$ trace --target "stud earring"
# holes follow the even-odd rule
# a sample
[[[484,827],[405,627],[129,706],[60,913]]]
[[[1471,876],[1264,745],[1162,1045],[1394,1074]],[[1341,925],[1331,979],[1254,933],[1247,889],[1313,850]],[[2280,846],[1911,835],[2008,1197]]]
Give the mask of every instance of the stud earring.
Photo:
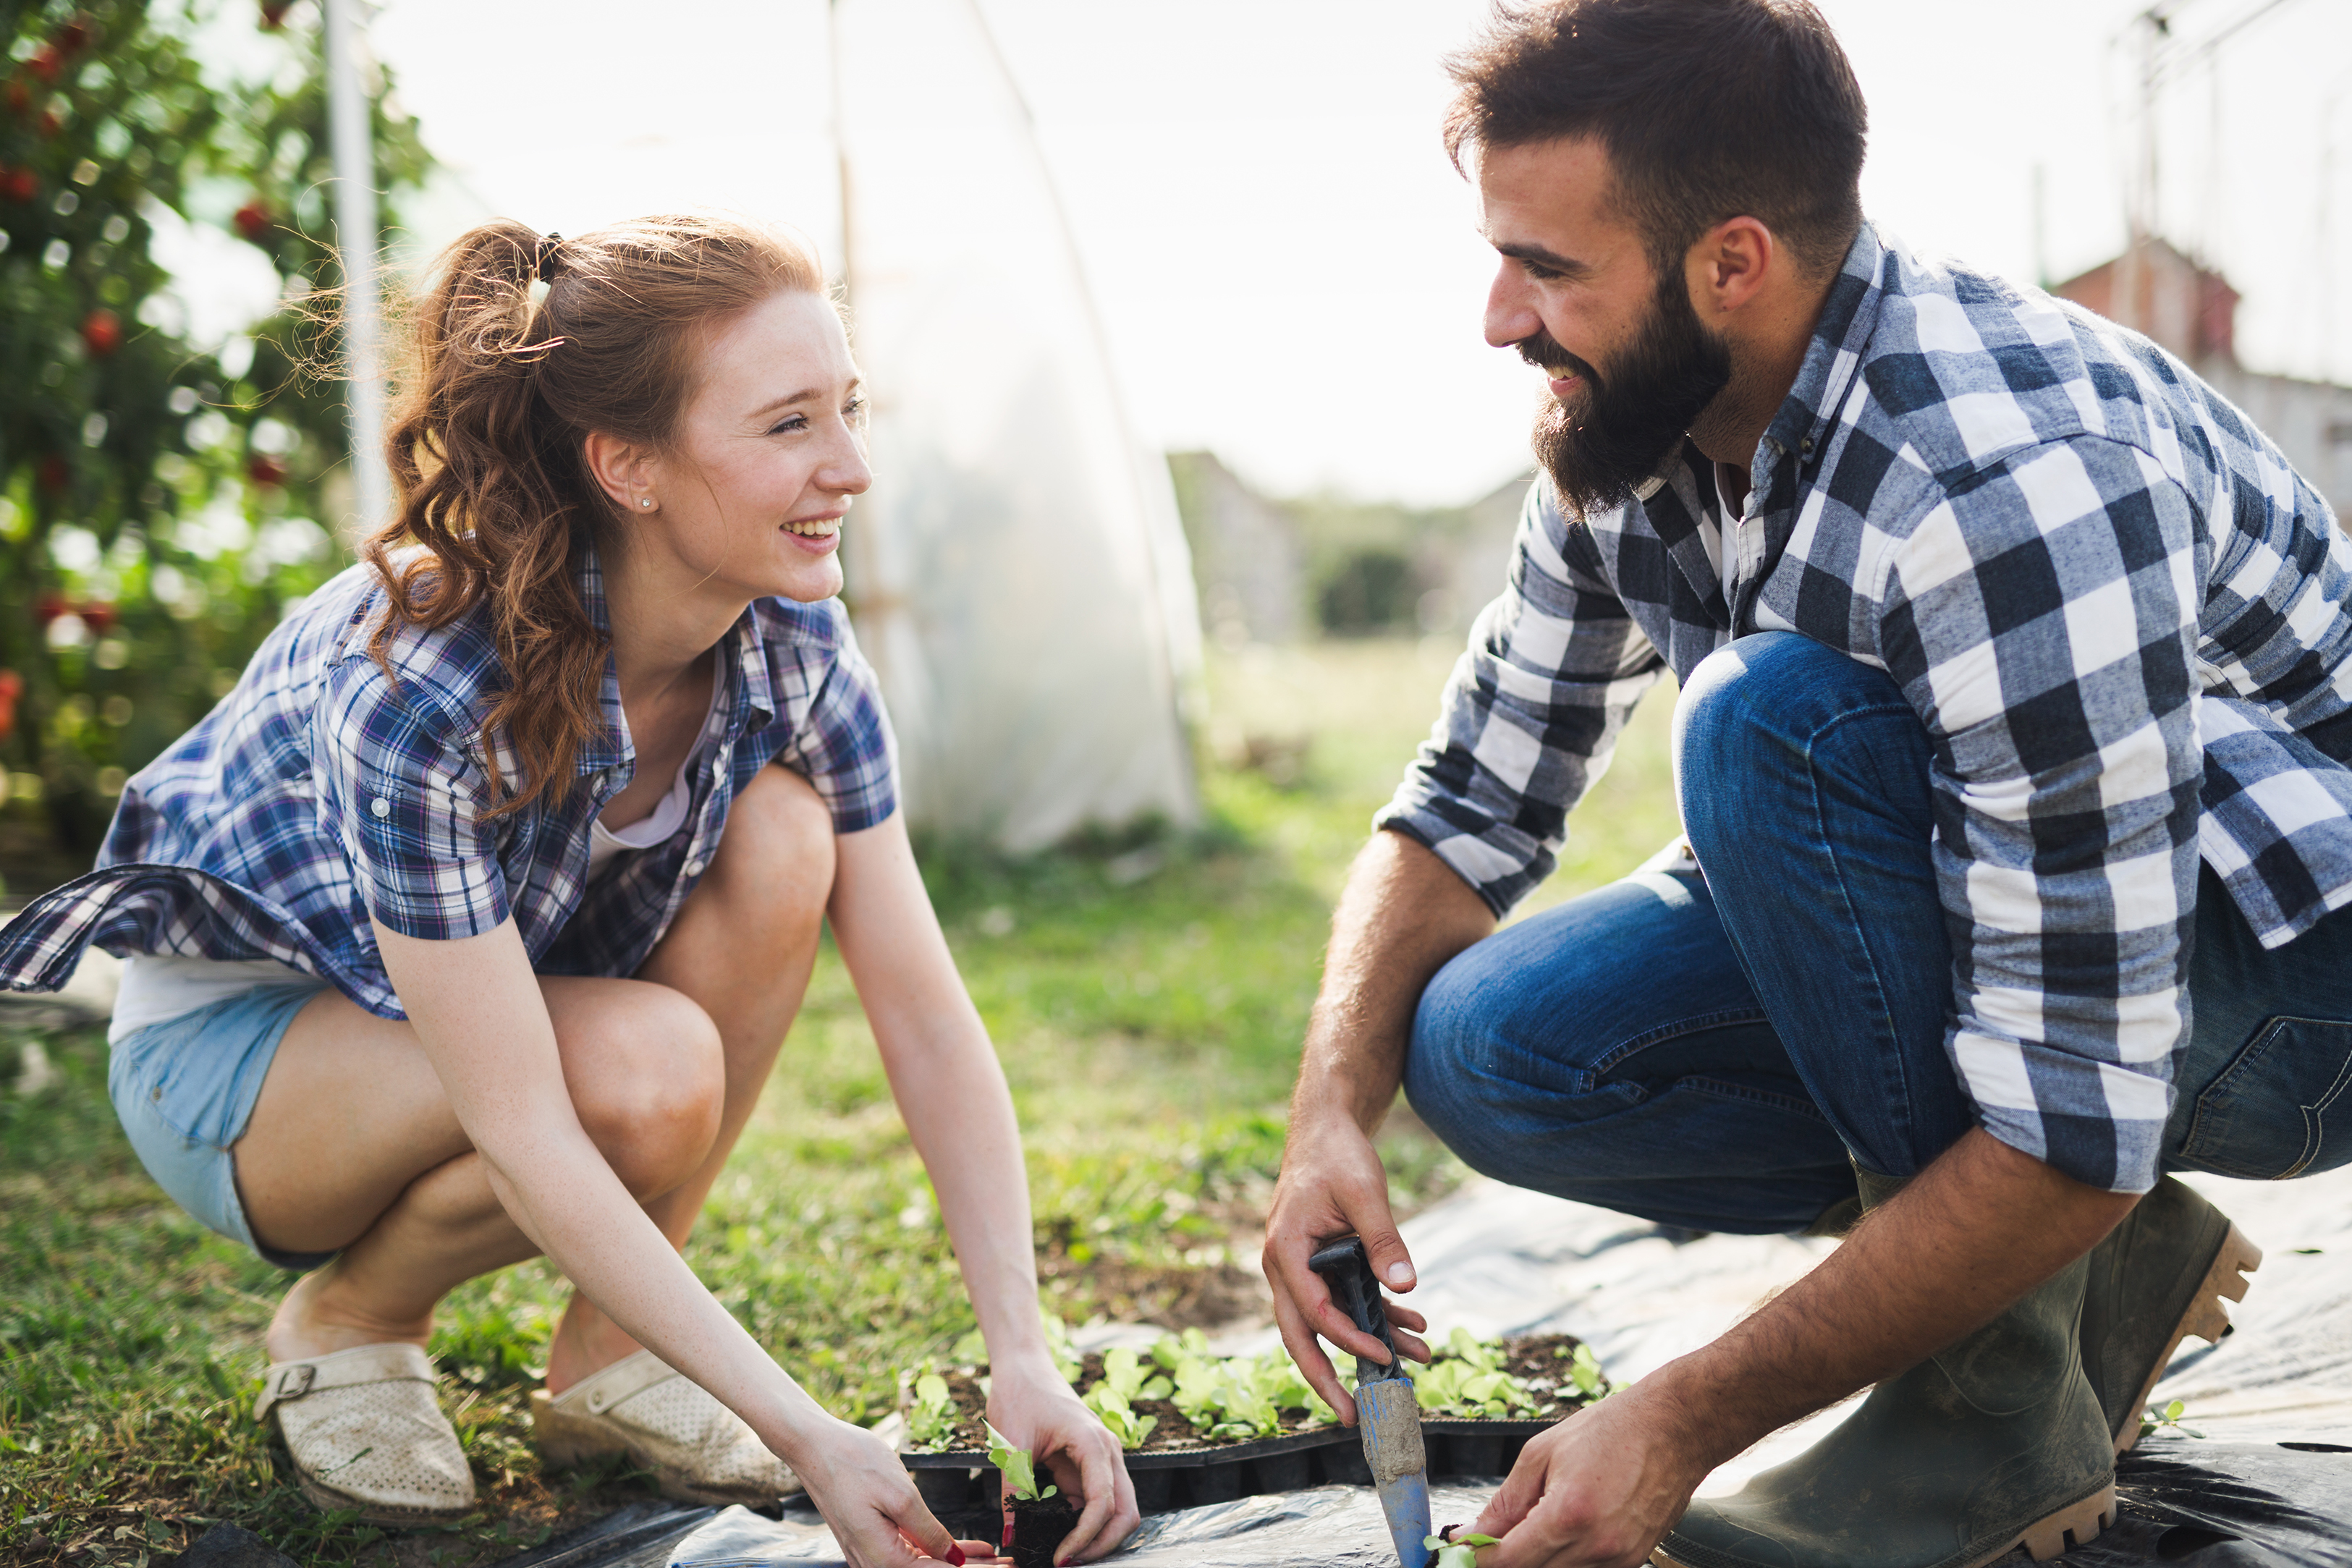
[[[639,502],[641,508],[651,509],[655,504],[650,497],[641,497]]]

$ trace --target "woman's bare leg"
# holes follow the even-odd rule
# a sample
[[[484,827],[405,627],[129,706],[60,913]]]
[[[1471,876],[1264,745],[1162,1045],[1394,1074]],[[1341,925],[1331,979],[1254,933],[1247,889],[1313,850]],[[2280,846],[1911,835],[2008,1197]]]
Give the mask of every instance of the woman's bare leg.
[[[667,1237],[681,1248],[772,1071],[780,1047],[805,997],[834,877],[834,834],[829,810],[805,778],[771,765],[733,803],[718,856],[638,976],[696,1001],[719,1030],[725,1071],[724,1101],[716,1137],[698,1168],[646,1207]],[[554,1393],[637,1350],[637,1343],[584,1299],[574,1296],[551,1347],[547,1386]]]
[[[284,1251],[344,1249],[331,1264],[296,1283],[275,1317],[267,1343],[274,1361],[394,1340],[425,1341],[435,1302],[462,1281],[537,1253],[493,1194],[484,1162],[471,1150],[409,1025],[373,1018],[338,994],[324,993],[297,1015],[273,1062],[247,1130],[234,1149],[240,1193],[257,1237]],[[667,988],[634,980],[547,978],[542,983],[573,1103],[584,1128],[631,1192],[651,1199],[698,1168],[715,1137],[722,1106],[723,1076],[715,1030],[695,1005]]]
[[[569,1085],[584,1128],[672,1241],[681,1244],[749,1116],[806,988],[834,871],[831,817],[805,779],[772,766],[735,802],[714,863],[635,980],[543,979]],[[499,1202],[409,1025],[377,1019],[330,992],[309,1004],[290,1025],[236,1155],[238,1184],[256,1235],[280,1250],[345,1249],[332,1264],[298,1282],[281,1305],[268,1339],[273,1361],[429,1334],[434,1303],[459,1282],[538,1253]],[[557,1391],[638,1348],[594,1308],[575,1298],[551,1353],[550,1386]]]

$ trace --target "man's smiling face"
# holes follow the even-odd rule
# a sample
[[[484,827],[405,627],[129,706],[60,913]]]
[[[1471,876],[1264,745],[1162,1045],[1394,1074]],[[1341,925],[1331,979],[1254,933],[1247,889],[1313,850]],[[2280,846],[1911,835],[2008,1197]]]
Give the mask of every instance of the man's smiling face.
[[[1618,202],[1611,161],[1597,139],[1579,138],[1478,150],[1475,162],[1483,232],[1501,257],[1486,306],[1485,329],[1490,345],[1514,348],[1545,372],[1549,392],[1535,421],[1534,449],[1570,507],[1586,512],[1620,504],[1663,463],[1701,412],[1731,378],[1729,346],[1697,320],[1680,267],[1656,274],[1642,232]]]

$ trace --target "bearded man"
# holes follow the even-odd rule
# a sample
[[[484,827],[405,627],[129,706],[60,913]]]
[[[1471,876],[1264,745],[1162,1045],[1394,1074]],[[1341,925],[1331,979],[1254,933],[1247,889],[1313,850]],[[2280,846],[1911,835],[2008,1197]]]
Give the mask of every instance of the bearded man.
[[[1697,1231],[1845,1234],[1825,1262],[1727,1334],[1533,1439],[1483,1519],[1489,1568],[1656,1562],[1689,1568],[1970,1568],[2014,1551],[2049,1558],[2113,1520],[2115,1456],[2137,1437],[2146,1395],[2185,1333],[2218,1335],[2260,1252],[2169,1170],[2288,1178],[2352,1159],[2352,1134],[2320,1113],[2352,1078],[2352,539],[2245,416],[2145,338],[2030,289],[1906,249],[1861,213],[1865,107],[1843,52],[1810,0],[1560,0],[1508,7],[1463,57],[1446,132],[1499,258],[1485,327],[1551,376],[1508,589],[1480,618],[1433,734],[1350,873],[1306,1045],[1265,1258],[1286,1343],[1325,1399],[1352,1408],[1316,1337],[1381,1361],[1306,1265],[1318,1240],[1355,1231],[1393,1290],[1414,1283],[1370,1137],[1398,1091],[1469,1166],[1504,1180]],[[1568,811],[1603,767],[1634,703],[1669,670],[1679,679],[1675,768],[1688,849],[1496,935],[1497,919],[1551,870]],[[1691,1501],[1706,1473],[1777,1427],[1875,1384],[1832,1435],[1731,1498]]]

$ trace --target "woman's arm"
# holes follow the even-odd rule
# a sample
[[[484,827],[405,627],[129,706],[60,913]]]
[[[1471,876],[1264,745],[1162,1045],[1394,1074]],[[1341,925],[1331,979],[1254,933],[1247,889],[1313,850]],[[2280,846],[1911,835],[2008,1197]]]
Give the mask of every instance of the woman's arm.
[[[1066,1558],[1090,1560],[1114,1549],[1139,1522],[1133,1495],[1116,1440],[1055,1369],[1040,1324],[1027,1179],[1012,1101],[992,1044],[953,964],[915,862],[901,817],[838,839],[835,885],[827,913],[876,1037],[898,1105],[929,1172],[990,1354],[999,1427],[1016,1442],[1061,1459],[1056,1479],[1083,1491],[1087,1507],[1066,1544]]]
[[[439,942],[406,937],[378,923],[373,928],[386,970],[498,1196],[514,1220],[581,1291],[630,1334],[741,1416],[809,1487],[853,1564],[874,1568],[912,1561],[900,1531],[941,1556],[954,1542],[923,1506],[898,1460],[871,1435],[832,1417],[790,1378],[709,1292],[630,1194],[582,1127],[565,1083],[554,1030],[521,940],[510,920],[480,936]]]

